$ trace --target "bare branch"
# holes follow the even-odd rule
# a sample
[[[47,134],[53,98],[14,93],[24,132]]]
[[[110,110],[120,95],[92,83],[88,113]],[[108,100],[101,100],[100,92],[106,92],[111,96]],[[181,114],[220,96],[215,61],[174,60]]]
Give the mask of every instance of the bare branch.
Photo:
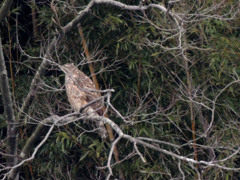
[[[3,19],[7,16],[10,9],[11,5],[13,1],[14,0],[5,0],[5,1],[2,6],[0,10],[0,23],[1,23]]]
[[[10,166],[15,164],[17,161],[17,132],[15,124],[16,124],[16,120],[14,115],[13,104],[11,96],[11,93],[8,81],[7,71],[6,69],[4,57],[2,49],[2,41],[0,36],[0,81],[2,96],[3,100],[4,110],[6,116],[6,120],[8,125],[7,132],[7,138],[9,150],[9,154],[14,156],[9,157],[8,161]]]

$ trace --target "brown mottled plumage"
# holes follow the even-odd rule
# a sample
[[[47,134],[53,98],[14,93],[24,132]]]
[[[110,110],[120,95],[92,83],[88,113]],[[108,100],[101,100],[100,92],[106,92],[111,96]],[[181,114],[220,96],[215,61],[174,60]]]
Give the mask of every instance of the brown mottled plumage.
[[[66,91],[68,98],[69,101],[72,107],[75,112],[79,112],[83,106],[87,105],[90,102],[94,100],[99,97],[99,94],[93,90],[96,90],[95,86],[90,78],[85,74],[81,71],[73,64],[68,63],[68,64],[63,65],[62,68],[65,74],[65,83]],[[101,102],[97,101],[97,102],[86,108],[84,111],[88,113],[89,116],[91,114],[96,115],[102,115],[101,106]],[[106,137],[106,130],[104,125],[102,122],[98,122],[97,124],[99,128],[99,132],[102,137]]]

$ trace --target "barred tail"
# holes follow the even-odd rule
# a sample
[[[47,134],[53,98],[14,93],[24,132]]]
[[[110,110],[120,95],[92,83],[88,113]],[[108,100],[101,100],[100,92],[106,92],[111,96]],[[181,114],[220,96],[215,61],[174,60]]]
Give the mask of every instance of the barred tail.
[[[99,135],[103,138],[105,139],[107,136],[107,131],[105,127],[103,122],[99,121],[98,123],[97,121],[98,131]]]

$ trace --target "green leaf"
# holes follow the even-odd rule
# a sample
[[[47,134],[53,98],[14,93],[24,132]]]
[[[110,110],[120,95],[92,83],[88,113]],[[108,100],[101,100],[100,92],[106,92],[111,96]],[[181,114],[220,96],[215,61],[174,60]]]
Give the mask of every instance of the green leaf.
[[[159,55],[161,53],[158,52],[153,53],[151,56],[153,56],[154,57]]]
[[[89,151],[88,151],[82,156],[81,157],[79,161],[81,161],[85,159],[89,153]]]

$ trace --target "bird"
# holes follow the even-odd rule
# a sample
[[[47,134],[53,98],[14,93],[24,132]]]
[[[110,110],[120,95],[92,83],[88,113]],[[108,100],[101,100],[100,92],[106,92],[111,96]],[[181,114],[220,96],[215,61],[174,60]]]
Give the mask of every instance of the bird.
[[[92,115],[97,116],[101,116],[103,115],[102,106],[102,102],[98,100],[97,102],[96,99],[100,97],[100,95],[97,91],[95,86],[93,82],[86,74],[79,70],[77,66],[76,66],[72,63],[68,63],[61,66],[61,68],[65,74],[65,84],[66,92],[68,99],[69,103],[70,103],[73,110],[80,113],[82,111],[86,113],[90,116]],[[107,132],[103,122],[102,121],[98,121],[95,123],[98,129],[98,133],[102,138],[106,138],[107,134]]]

